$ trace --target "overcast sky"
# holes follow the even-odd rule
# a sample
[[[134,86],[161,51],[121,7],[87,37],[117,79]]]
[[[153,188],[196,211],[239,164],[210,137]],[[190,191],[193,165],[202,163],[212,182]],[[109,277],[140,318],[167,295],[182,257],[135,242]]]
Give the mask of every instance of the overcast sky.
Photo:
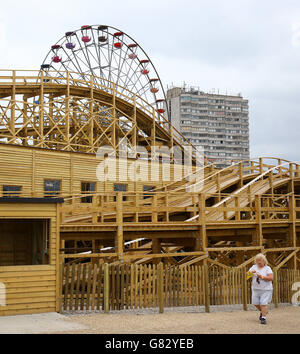
[[[0,9],[0,68],[23,69],[38,69],[50,47],[66,32],[87,24],[106,24],[119,28],[133,37],[146,51],[153,61],[165,86],[172,84],[177,85],[187,84],[197,86],[206,91],[213,89],[235,94],[241,92],[250,102],[250,140],[251,156],[274,156],[300,161],[300,0],[226,0],[153,0],[149,1],[133,0],[113,0],[109,1],[95,0],[62,0],[40,1],[32,0],[20,1],[13,0],[2,2]]]

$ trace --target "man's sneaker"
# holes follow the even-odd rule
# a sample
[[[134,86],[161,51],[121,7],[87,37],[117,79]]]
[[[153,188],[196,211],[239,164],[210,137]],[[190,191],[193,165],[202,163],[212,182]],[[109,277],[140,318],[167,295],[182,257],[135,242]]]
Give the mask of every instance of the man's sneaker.
[[[266,325],[267,323],[266,319],[265,318],[261,318],[261,324]]]
[[[259,319],[261,322],[262,318],[262,313],[260,313]]]

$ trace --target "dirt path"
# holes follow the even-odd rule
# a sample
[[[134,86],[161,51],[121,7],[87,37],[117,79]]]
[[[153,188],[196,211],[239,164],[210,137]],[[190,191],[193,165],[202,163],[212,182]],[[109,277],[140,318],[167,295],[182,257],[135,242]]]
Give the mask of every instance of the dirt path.
[[[227,334],[231,333],[243,334],[247,333],[252,334],[269,333],[296,334],[300,334],[300,307],[287,306],[276,309],[272,309],[268,317],[268,322],[267,326],[262,326],[258,320],[258,312],[254,311],[240,311],[226,312],[202,313],[189,313],[167,312],[163,314],[122,314],[118,313],[108,314],[96,314],[74,315],[68,316],[69,320],[85,326],[90,329],[78,331],[71,331],[67,333],[90,333],[105,334],[128,333],[141,333],[145,334],[149,333],[160,334]]]

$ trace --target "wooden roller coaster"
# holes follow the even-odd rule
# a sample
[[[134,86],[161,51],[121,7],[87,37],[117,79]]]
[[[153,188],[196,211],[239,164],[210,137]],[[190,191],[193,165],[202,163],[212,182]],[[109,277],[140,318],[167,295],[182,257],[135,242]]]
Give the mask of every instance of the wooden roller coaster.
[[[158,110],[136,94],[114,83],[97,80],[91,75],[86,79],[74,78],[71,72],[61,72],[59,76],[46,75],[42,72],[0,71],[0,138],[1,170],[0,185],[22,185],[19,197],[45,197],[45,178],[61,180],[60,188],[52,195],[64,198],[64,203],[59,206],[60,256],[69,262],[98,258],[110,263],[131,262],[141,264],[162,262],[177,265],[215,264],[221,267],[244,266],[251,262],[257,252],[267,253],[271,265],[277,267],[288,266],[295,269],[300,267],[299,251],[300,247],[300,166],[296,163],[276,158],[265,157],[246,161],[239,161],[224,169],[205,163],[197,166],[198,152],[170,123]],[[146,152],[141,163],[144,167],[155,160],[159,177],[157,181],[140,180],[127,182],[119,178],[114,182],[126,184],[126,188],[118,191],[112,181],[97,179],[96,172],[98,163],[105,161],[106,156],[97,157],[96,153],[100,147],[110,148],[118,163],[118,175],[122,169],[121,147],[124,142],[130,147],[132,161],[137,161],[137,147],[142,146]],[[179,179],[174,177],[174,171],[178,168],[182,173],[183,153],[188,149],[191,159],[189,173],[183,173]],[[166,165],[163,147],[170,149],[171,178],[166,182],[162,177],[162,172]],[[94,190],[82,191],[82,181],[91,181],[96,184]],[[173,153],[177,149],[182,155]]]

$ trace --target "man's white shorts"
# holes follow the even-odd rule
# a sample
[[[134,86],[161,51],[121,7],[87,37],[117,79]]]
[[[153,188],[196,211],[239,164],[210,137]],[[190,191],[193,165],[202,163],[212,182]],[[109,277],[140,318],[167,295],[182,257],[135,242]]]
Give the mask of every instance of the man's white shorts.
[[[264,290],[252,289],[252,304],[255,305],[268,305],[272,300],[272,296],[273,290]]]

